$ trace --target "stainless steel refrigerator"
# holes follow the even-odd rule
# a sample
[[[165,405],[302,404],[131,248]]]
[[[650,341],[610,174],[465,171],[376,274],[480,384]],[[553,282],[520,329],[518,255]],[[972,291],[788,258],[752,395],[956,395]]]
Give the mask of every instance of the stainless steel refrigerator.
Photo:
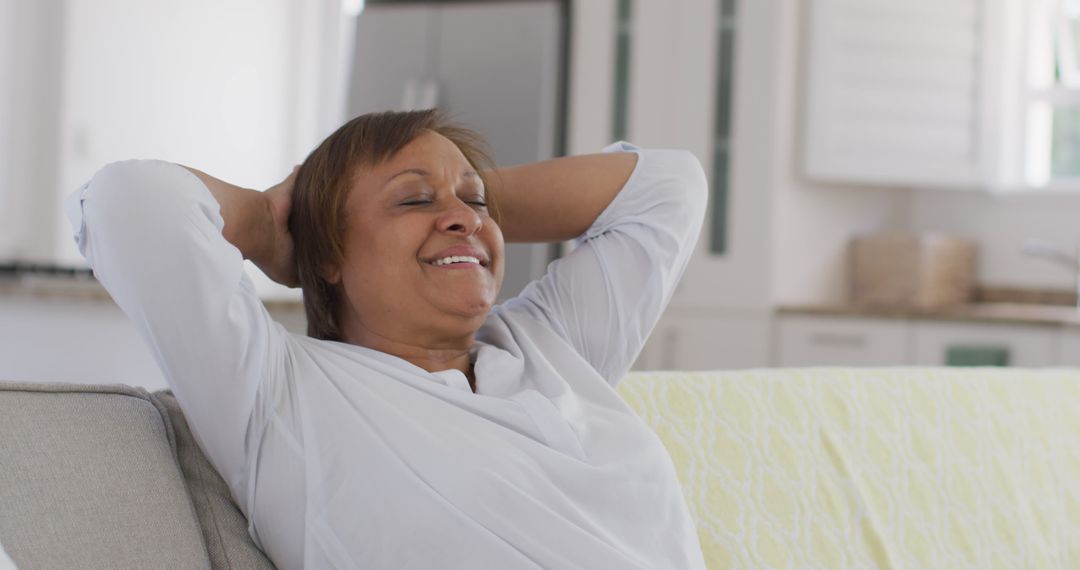
[[[440,107],[454,120],[478,131],[488,140],[496,165],[506,166],[552,158],[561,152],[564,121],[566,2],[558,0],[487,2],[369,2],[358,18],[348,98],[349,116],[376,111]],[[547,264],[558,254],[557,244],[507,244],[506,276],[499,300],[514,296],[529,282],[543,274]]]

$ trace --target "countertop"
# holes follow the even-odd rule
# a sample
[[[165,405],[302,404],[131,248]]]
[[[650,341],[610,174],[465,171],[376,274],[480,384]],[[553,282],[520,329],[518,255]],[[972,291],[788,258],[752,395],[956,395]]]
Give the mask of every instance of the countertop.
[[[830,305],[786,305],[777,307],[777,314],[855,317],[952,321],[1053,326],[1080,326],[1080,311],[1074,306],[1000,302],[971,303],[970,304],[951,308],[929,309],[877,307],[864,307],[840,304]]]
[[[1075,294],[1070,292],[999,288],[983,288],[976,291],[974,303],[950,308],[928,309],[860,306],[849,304],[825,304],[781,305],[776,308],[776,313],[782,315],[806,315],[894,319],[955,321],[985,323],[1080,327],[1080,312],[1075,305],[1061,303],[1075,301]],[[54,299],[112,302],[108,294],[87,269],[77,269],[42,266],[15,265],[11,266],[0,266],[0,297],[17,298],[21,297],[39,300]],[[302,311],[302,300],[263,300],[269,310]]]
[[[96,280],[88,269],[57,268],[46,266],[0,266],[0,298],[24,299],[36,301],[67,300],[113,303],[112,299],[102,285]],[[301,300],[272,299],[263,299],[264,304],[270,311],[303,311],[303,304]]]

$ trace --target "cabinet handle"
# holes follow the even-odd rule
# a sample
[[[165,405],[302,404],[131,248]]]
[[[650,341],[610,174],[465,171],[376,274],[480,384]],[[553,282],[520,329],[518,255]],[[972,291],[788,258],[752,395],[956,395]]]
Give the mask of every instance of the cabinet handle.
[[[857,334],[831,333],[819,332],[810,334],[810,343],[814,345],[821,346],[852,348],[863,348],[866,344],[866,336]]]

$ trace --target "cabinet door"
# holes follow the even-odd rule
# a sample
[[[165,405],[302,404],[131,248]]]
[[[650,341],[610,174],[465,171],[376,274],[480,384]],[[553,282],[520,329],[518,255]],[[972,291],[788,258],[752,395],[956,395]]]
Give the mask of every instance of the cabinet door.
[[[641,370],[727,370],[765,367],[769,365],[769,332],[771,315],[766,312],[688,314],[677,311],[669,311],[656,326],[633,369]]]
[[[913,323],[914,365],[941,366],[946,364],[949,348],[964,348],[988,351],[1004,350],[1007,354],[1008,366],[1033,367],[1051,366],[1057,363],[1058,328],[1049,326],[931,322],[922,321]]]
[[[1057,364],[1061,366],[1074,367],[1080,368],[1080,328],[1069,326],[1062,328],[1059,338],[1058,355]]]
[[[908,364],[908,325],[906,321],[896,320],[795,315],[784,315],[778,318],[777,335],[776,365],[784,367],[817,366],[895,366]]]
[[[994,51],[1002,41],[989,24],[997,3],[974,0],[953,0],[938,2],[851,2],[844,0],[819,0],[809,3],[807,95],[805,138],[805,171],[812,178],[828,181],[892,185],[975,188],[983,181],[992,162],[986,152],[994,147],[986,142],[996,116],[991,105],[1000,89],[992,80],[992,72],[1002,64]]]

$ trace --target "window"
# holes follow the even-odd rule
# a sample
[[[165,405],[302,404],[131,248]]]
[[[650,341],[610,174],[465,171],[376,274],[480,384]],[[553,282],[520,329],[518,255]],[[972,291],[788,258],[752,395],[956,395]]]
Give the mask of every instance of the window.
[[[901,3],[884,0],[816,0],[808,6],[804,170],[808,178],[826,182],[907,188],[982,190],[1010,192],[1038,189],[1080,191],[1080,0],[913,0]]]
[[[1030,4],[1026,80],[1026,145],[1025,176],[1027,185],[1034,187],[1050,186],[1080,188],[1080,0],[1032,0]]]

